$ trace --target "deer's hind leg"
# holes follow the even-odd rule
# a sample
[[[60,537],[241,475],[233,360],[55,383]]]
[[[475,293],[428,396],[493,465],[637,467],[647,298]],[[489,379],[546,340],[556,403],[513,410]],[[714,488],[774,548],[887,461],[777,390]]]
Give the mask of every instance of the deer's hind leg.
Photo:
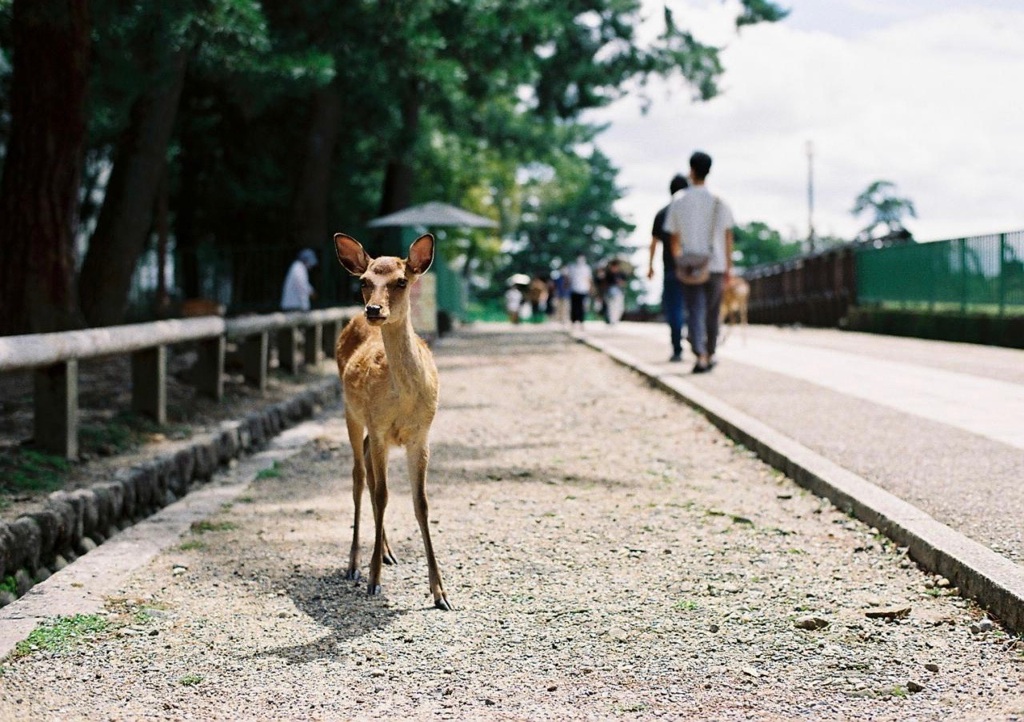
[[[382,560],[383,564],[392,565],[397,565],[398,561],[392,551],[386,535],[386,531],[382,531]],[[375,509],[376,500],[375,487],[376,489],[374,468],[372,463],[366,464],[366,480],[372,505]],[[368,435],[364,440],[364,458],[370,459],[370,444]]]

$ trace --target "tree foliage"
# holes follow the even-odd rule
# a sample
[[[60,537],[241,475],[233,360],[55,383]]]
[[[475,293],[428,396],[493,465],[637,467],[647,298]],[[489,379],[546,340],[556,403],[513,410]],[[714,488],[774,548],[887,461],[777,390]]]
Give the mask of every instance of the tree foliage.
[[[630,227],[613,212],[621,192],[613,165],[594,145],[600,131],[581,121],[582,114],[641,88],[653,76],[671,77],[697,100],[715,96],[721,71],[717,48],[702,44],[666,5],[656,39],[640,40],[641,0],[307,0],[301,3],[260,3],[256,0],[183,0],[173,3],[126,3],[121,0],[88,0],[87,36],[91,40],[81,105],[85,132],[78,147],[57,160],[80,200],[54,228],[67,228],[86,252],[82,269],[81,308],[93,323],[112,323],[123,317],[128,280],[141,254],[156,242],[174,249],[175,284],[184,296],[208,294],[210,274],[227,275],[235,308],[272,304],[281,275],[297,247],[312,246],[327,254],[332,229],[363,233],[368,219],[411,203],[441,199],[500,220],[500,238],[482,231],[449,233],[441,252],[469,279],[482,281],[514,263],[539,270],[580,251],[605,256],[621,251]],[[0,157],[5,178],[13,172],[18,124],[38,115],[40,108],[18,106],[14,81],[20,63],[29,75],[69,58],[19,50],[11,25],[21,8],[83,6],[86,0],[0,0]],[[70,236],[59,241],[37,231],[46,220],[15,194],[34,187],[25,173],[41,174],[54,163],[42,157],[34,168],[18,166],[19,184],[7,178],[0,204],[24,208],[20,237],[68,259]],[[39,330],[38,322],[23,313],[28,296],[0,289],[8,313],[0,320],[0,334]],[[786,12],[768,0],[742,0],[736,26],[780,19]],[[57,274],[38,281],[74,305],[74,278]],[[8,273],[28,277],[24,259],[10,253]],[[329,288],[333,265],[322,264],[321,289]]]
[[[859,237],[866,239],[872,238],[874,232],[881,225],[885,230],[884,235],[900,234],[905,232],[904,218],[908,216],[916,218],[916,210],[910,198],[898,196],[895,184],[886,180],[876,180],[869,185],[855,200],[851,213],[856,217],[870,212],[871,222],[860,232]]]
[[[736,264],[745,268],[784,260],[799,255],[803,249],[800,241],[789,241],[784,239],[780,233],[759,220],[734,228],[734,251]]]

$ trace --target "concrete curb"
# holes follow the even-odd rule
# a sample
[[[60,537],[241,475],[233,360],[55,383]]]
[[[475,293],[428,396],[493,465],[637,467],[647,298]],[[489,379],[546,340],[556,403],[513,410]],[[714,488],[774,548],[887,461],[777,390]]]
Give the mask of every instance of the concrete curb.
[[[146,518],[210,480],[216,471],[244,453],[257,452],[283,430],[313,415],[317,407],[340,398],[340,383],[335,376],[296,394],[290,398],[249,414],[239,421],[223,423],[218,431],[199,435],[182,448],[117,473],[113,480],[70,492],[60,491],[52,493],[40,508],[20,516],[12,522],[0,521],[0,578],[14,577],[16,592],[0,591],[0,608],[11,603],[75,559],[92,550],[115,534]]]
[[[1012,632],[1024,634],[1024,568],[941,523],[919,509],[834,463],[752,417],[726,404],[674,374],[668,374],[610,345],[589,337],[573,334],[577,340],[646,377],[656,386],[672,394],[704,415],[730,438],[752,450],[763,460],[815,494],[829,500],[838,508],[875,528],[899,545],[907,547],[911,558],[928,571],[944,576],[960,589],[961,595],[974,599]]]

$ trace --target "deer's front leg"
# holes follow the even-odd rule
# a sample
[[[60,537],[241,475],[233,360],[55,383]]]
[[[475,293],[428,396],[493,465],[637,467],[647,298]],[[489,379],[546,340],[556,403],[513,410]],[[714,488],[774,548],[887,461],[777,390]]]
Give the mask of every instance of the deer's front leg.
[[[387,443],[376,443],[371,439],[369,445],[369,455],[370,473],[373,479],[370,489],[373,501],[373,509],[375,525],[375,541],[371,560],[367,591],[368,595],[379,595],[381,591],[380,579],[383,560],[387,544],[384,532],[384,515],[388,499],[387,474]]]
[[[347,419],[347,426],[350,443],[353,451],[352,490],[354,505],[354,515],[352,539],[348,565],[345,575],[346,579],[356,581],[360,576],[359,568],[360,556],[360,532],[361,504],[364,486],[366,482],[366,446],[363,438],[364,432],[362,426]]]
[[[430,590],[436,607],[443,610],[452,610],[443,587],[441,576],[434,552],[430,535],[426,489],[426,475],[429,458],[429,448],[425,438],[407,446],[407,459],[415,513],[424,543],[428,569]]]

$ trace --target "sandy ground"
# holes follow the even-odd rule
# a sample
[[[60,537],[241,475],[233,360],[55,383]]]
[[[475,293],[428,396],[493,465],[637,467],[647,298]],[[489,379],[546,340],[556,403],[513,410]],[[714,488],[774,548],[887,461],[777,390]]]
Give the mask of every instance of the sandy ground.
[[[258,720],[419,719],[1024,720],[1024,643],[982,623],[982,612],[918,569],[891,543],[790,482],[729,441],[698,415],[611,361],[560,334],[542,329],[485,328],[446,339],[436,350],[442,382],[441,409],[432,431],[431,527],[453,613],[433,609],[401,452],[394,452],[387,529],[400,565],[384,569],[382,597],[367,597],[364,585],[344,580],[352,511],[349,452],[338,410],[326,417],[320,438],[131,576],[105,606],[106,628],[52,649],[29,650],[0,662],[0,719],[107,719]]]

